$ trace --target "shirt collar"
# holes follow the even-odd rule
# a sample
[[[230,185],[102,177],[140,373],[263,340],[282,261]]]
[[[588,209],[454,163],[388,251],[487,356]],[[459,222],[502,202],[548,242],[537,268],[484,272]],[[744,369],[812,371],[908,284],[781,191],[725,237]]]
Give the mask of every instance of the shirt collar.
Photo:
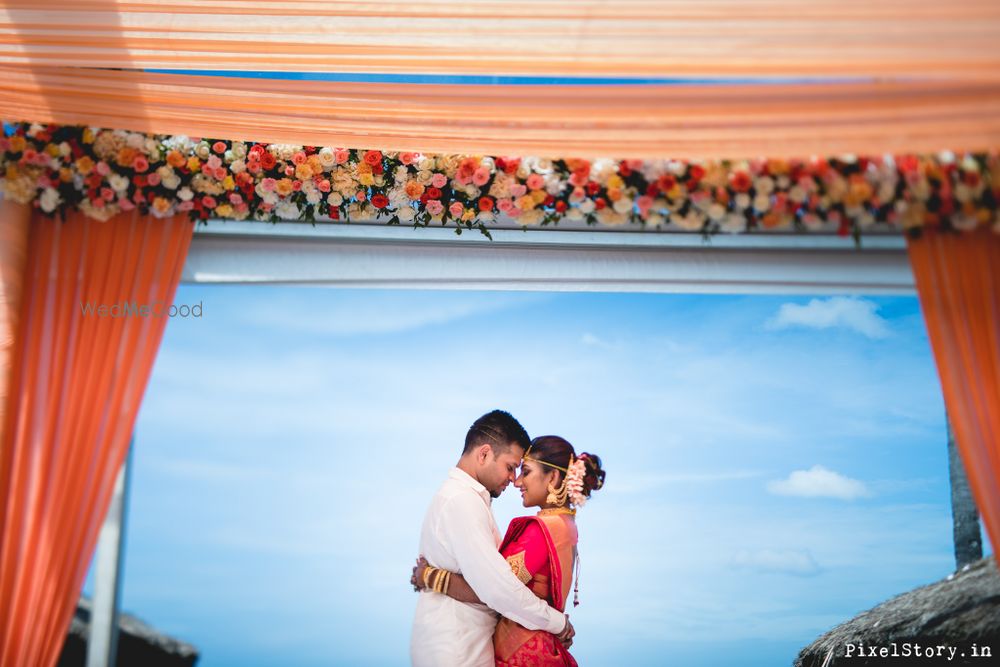
[[[472,489],[478,494],[490,505],[492,501],[492,498],[485,486],[476,480],[466,472],[457,467],[453,467],[449,472],[449,477]]]

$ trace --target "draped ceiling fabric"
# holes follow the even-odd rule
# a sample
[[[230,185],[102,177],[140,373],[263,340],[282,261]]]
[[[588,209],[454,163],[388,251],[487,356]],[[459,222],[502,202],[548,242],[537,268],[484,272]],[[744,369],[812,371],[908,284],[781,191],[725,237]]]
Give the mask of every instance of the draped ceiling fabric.
[[[38,217],[30,222],[21,306],[0,450],[0,665],[54,665],[59,655],[113,489],[115,478],[126,454],[133,426],[167,320],[163,317],[83,315],[81,302],[110,305],[132,300],[138,304],[172,303],[194,226],[186,217],[154,221],[126,214],[100,224],[72,212],[66,222]]]
[[[1000,3],[990,0],[886,0],[708,0],[694,4],[685,0],[549,0],[530,2],[429,0],[418,3],[317,1],[313,2],[94,0],[84,1],[2,0],[0,8],[0,104],[6,119],[83,124],[228,139],[416,151],[594,157],[738,158],[990,149],[1000,145]],[[272,74],[285,79],[210,78],[142,70],[151,68]],[[510,77],[552,77],[558,85],[527,85]],[[354,77],[353,82],[301,79],[309,75]],[[438,83],[405,83],[406,75],[429,77]],[[133,70],[85,72],[82,67]],[[383,80],[357,81],[360,75],[383,76]]]
[[[928,232],[907,244],[917,289],[940,379],[948,413],[965,466],[973,494],[995,551],[1000,547],[1000,236],[983,228],[974,233],[960,235]]]
[[[8,392],[9,376],[17,328],[27,249],[27,240],[30,208],[0,199],[0,443],[2,439],[6,399]]]

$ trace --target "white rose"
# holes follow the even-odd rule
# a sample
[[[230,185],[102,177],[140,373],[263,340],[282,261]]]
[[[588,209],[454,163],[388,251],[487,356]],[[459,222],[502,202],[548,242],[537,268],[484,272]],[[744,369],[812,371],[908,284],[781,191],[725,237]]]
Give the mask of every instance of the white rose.
[[[318,205],[322,198],[321,194],[318,190],[314,190],[306,193],[306,198],[307,202],[312,205]]]
[[[177,197],[183,201],[189,201],[193,198],[194,194],[191,189],[186,186],[177,191]]]
[[[763,194],[758,194],[753,201],[753,208],[760,212],[765,212],[769,210],[771,206],[770,196]]]
[[[565,214],[565,217],[570,220],[577,221],[584,219],[584,213],[577,207],[570,207]]]
[[[143,149],[146,142],[146,136],[138,133],[129,133],[126,137],[126,145],[135,149]]]
[[[767,195],[771,194],[774,190],[774,180],[767,176],[766,176],[756,179],[754,185],[758,195],[762,194]]]
[[[622,197],[612,205],[615,212],[622,214],[628,213],[632,211],[633,207],[633,200],[627,197]]]
[[[746,220],[744,216],[736,213],[728,213],[725,217],[720,225],[721,231],[729,233],[737,233],[745,231],[746,227]]]
[[[275,209],[275,213],[281,218],[285,220],[297,220],[300,216],[300,211],[297,205],[293,202],[287,199],[278,203]]]
[[[524,212],[517,220],[523,225],[535,225],[540,224],[544,216],[544,211],[538,209],[534,209]]]
[[[414,220],[416,212],[412,207],[408,206],[400,207],[397,213],[398,217],[401,222],[406,223],[412,222]]]
[[[740,193],[735,196],[734,201],[735,206],[737,209],[744,210],[751,205],[751,199],[748,193]]]
[[[726,213],[726,208],[718,202],[715,202],[709,207],[707,213],[710,220],[717,222],[723,219]]]
[[[579,204],[579,210],[584,214],[589,214],[594,211],[595,207],[594,201],[590,199],[586,199]]]
[[[327,197],[327,202],[330,206],[335,207],[339,207],[343,202],[343,198],[341,194],[337,192],[331,192]]]
[[[49,187],[44,189],[42,194],[39,199],[40,206],[45,213],[52,213],[61,201],[60,193],[56,189]]]
[[[195,155],[201,159],[206,160],[211,154],[211,148],[208,144],[204,142],[200,142],[195,146],[194,151]]]
[[[685,216],[676,215],[671,217],[671,221],[677,226],[686,231],[699,231],[704,227],[705,217],[697,211],[692,210]]]
[[[119,174],[115,173],[108,176],[108,181],[113,190],[120,193],[128,189],[130,182],[128,178]]]
[[[237,159],[232,162],[229,166],[230,170],[235,174],[240,173],[246,171],[246,163],[241,159]]]
[[[180,186],[181,178],[172,172],[161,179],[162,185],[168,189],[173,190]]]

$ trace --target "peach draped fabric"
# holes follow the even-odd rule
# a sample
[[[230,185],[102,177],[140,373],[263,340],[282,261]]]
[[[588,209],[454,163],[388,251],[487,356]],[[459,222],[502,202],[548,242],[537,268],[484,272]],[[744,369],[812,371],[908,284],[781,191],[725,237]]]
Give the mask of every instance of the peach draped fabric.
[[[26,260],[28,227],[31,208],[0,199],[0,442],[1,442],[10,369],[17,327],[25,261]]]
[[[0,448],[0,665],[52,666],[58,658],[129,440],[167,319],[149,316],[112,317],[84,313],[82,304],[172,303],[194,226],[188,219],[154,220],[126,214],[100,224],[73,212],[65,222],[38,217],[30,222],[21,306]]]
[[[995,77],[1000,69],[1000,5],[993,0],[808,0],[614,0],[518,0],[422,0],[416,3],[373,0],[299,0],[285,3],[256,0],[193,0],[165,2],[150,0],[4,0],[0,5],[0,61],[25,65],[68,65],[94,67],[173,68],[392,73],[580,76],[904,76]]]
[[[1000,81],[924,81],[812,84],[641,86],[583,86],[401,84],[231,78],[127,71],[56,68],[21,69],[0,65],[0,106],[6,119],[86,125],[235,140],[468,154],[691,159],[897,153],[993,149],[1000,144]]]
[[[995,551],[1000,550],[1000,235],[982,229],[974,233],[925,233],[921,238],[909,241],[908,250],[923,313],[942,386],[946,407],[965,466],[973,494]]]

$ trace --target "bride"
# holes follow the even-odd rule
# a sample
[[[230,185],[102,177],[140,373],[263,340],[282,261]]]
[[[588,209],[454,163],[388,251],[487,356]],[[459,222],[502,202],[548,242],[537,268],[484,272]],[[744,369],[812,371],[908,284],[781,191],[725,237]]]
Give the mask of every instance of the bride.
[[[578,537],[575,515],[594,491],[603,487],[605,474],[599,457],[586,453],[576,456],[573,446],[563,438],[556,436],[542,436],[534,439],[524,456],[520,474],[513,483],[521,492],[524,507],[540,507],[537,515],[514,518],[499,549],[515,575],[538,596],[560,611],[565,611],[574,568],[578,563],[576,548]],[[578,664],[568,651],[571,641],[564,646],[553,634],[540,630],[529,630],[506,618],[501,618],[494,633],[494,654],[496,667],[520,667],[529,665],[543,667],[574,667]],[[413,574],[417,587],[443,592],[461,602],[475,603],[481,601],[461,575],[430,566],[421,558]],[[578,604],[574,588],[574,605]]]

